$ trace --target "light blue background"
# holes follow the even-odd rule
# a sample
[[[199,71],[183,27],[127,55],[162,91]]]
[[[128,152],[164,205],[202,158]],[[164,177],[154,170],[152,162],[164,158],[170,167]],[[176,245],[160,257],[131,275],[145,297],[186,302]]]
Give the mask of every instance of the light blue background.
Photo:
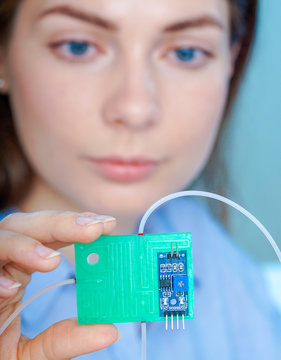
[[[235,105],[229,126],[225,143],[225,150],[230,176],[230,197],[253,213],[268,229],[281,248],[281,0],[260,0],[257,33],[254,49],[239,96]],[[247,220],[234,211],[230,211],[230,229],[233,237],[260,260],[265,261],[273,261],[278,259],[262,234]]]

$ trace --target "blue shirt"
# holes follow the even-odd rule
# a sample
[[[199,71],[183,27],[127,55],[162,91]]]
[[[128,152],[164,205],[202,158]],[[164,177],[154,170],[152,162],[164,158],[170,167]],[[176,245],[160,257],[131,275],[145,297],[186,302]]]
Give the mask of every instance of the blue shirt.
[[[193,240],[193,251],[195,286],[194,292],[195,320],[185,320],[185,330],[165,330],[165,322],[152,322],[147,324],[147,358],[155,360],[159,359],[164,360],[174,358],[190,360],[266,360],[281,360],[281,316],[273,306],[266,291],[263,276],[256,263],[231,240],[223,227],[202,204],[189,198],[180,198],[167,203],[149,217],[145,230],[146,233],[179,232],[191,232]],[[28,306],[22,314],[22,333],[29,337],[34,337],[55,322],[76,316],[76,300],[75,285],[68,285],[53,290],[41,296]],[[140,324],[136,323],[116,324],[122,334],[122,338],[118,342],[103,350],[76,358],[77,359],[118,360],[140,359],[141,345]],[[24,300],[51,283],[75,277],[75,268],[63,256],[60,266],[50,273],[34,273],[31,281],[26,290]]]

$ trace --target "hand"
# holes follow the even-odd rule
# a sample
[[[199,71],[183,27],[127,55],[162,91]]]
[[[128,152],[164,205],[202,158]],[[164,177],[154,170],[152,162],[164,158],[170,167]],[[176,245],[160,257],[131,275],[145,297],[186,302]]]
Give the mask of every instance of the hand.
[[[32,273],[36,271],[47,272],[54,270],[60,264],[60,253],[55,250],[76,242],[87,243],[97,239],[101,234],[110,234],[115,226],[115,219],[110,217],[102,217],[92,213],[84,213],[80,214],[71,212],[45,211],[31,213],[15,213],[8,216],[0,222],[0,324],[2,325],[18,306],[22,299],[26,287],[30,280]],[[21,334],[20,315],[10,325],[0,337],[0,360],[51,360],[67,359],[102,349],[118,340],[118,331],[112,324],[102,325],[78,325],[76,319],[68,319],[55,324],[50,327],[33,339],[29,339]]]

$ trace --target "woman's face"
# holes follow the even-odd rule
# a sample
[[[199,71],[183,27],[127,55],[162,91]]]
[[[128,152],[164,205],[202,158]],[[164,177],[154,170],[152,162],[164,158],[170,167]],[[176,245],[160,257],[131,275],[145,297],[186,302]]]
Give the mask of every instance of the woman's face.
[[[196,177],[208,159],[217,134],[225,104],[231,72],[231,51],[229,41],[229,11],[227,0],[28,0],[24,0],[20,5],[9,44],[5,66],[5,76],[14,114],[17,131],[24,150],[38,177],[37,182],[44,182],[46,191],[55,192],[59,198],[72,203],[76,207],[105,213],[138,215],[156,200],[169,193],[182,189]]]

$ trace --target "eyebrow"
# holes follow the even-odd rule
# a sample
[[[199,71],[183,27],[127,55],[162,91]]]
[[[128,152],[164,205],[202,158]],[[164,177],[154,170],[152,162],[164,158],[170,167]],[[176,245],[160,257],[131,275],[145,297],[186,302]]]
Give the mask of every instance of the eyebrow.
[[[214,17],[209,15],[205,15],[205,16],[198,17],[185,20],[169,25],[162,30],[166,33],[171,33],[185,30],[189,28],[198,28],[210,26],[216,27],[222,30],[224,30],[224,26],[219,20]]]
[[[59,14],[71,17],[91,24],[92,25],[99,27],[105,30],[115,32],[119,30],[118,26],[109,20],[96,14],[92,13],[91,14],[69,6],[57,6],[45,10],[39,15],[39,19],[43,18],[49,15],[55,14]],[[222,30],[224,29],[224,25],[220,21],[214,17],[209,15],[183,20],[173,24],[167,26],[163,28],[163,33],[172,33],[185,30],[191,28],[199,28],[203,27],[210,26],[216,27]]]
[[[80,20],[102,28],[105,30],[113,31],[117,31],[118,29],[117,25],[116,25],[110,21],[96,14],[90,14],[80,10],[67,6],[56,6],[58,7],[53,7],[45,10],[39,15],[39,19],[43,18],[49,15],[55,14],[59,14],[64,15]]]

